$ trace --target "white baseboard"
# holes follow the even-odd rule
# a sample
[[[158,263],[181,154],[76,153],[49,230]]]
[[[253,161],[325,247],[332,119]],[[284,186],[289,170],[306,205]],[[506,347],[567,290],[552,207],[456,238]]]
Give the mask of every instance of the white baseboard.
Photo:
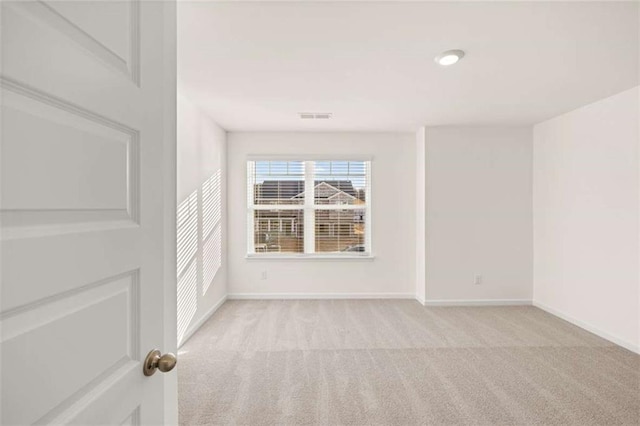
[[[533,306],[545,311],[557,317],[575,325],[598,336],[615,344],[636,353],[640,354],[640,345],[637,345],[620,338],[588,323],[577,319],[545,304],[533,300]]]
[[[425,306],[425,299],[424,299],[417,295],[414,295],[414,299],[419,303],[424,306]]]
[[[453,299],[449,300],[430,300],[426,299],[423,304],[426,306],[438,307],[436,306],[472,306],[523,306],[532,305],[532,301],[525,299],[490,299],[468,300]]]
[[[223,305],[229,296],[225,295],[212,307],[196,322],[191,325],[187,330],[184,335],[181,342],[178,342],[178,349],[182,347],[203,324]]]
[[[410,293],[232,293],[227,296],[229,300],[263,300],[286,299],[372,299],[414,299],[416,294]]]

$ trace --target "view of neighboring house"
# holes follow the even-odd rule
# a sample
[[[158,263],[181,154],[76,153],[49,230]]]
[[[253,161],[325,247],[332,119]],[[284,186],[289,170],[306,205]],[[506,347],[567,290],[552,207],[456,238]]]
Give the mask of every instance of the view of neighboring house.
[[[289,210],[276,209],[272,210],[260,210],[255,212],[254,224],[256,252],[304,252],[303,238],[304,234],[304,213],[303,209]],[[316,252],[332,252],[346,250],[364,244],[364,217],[365,213],[364,209],[339,209],[315,210],[315,220]],[[254,186],[255,205],[304,205],[304,180],[266,180]],[[316,205],[365,205],[365,191],[354,188],[351,180],[316,180],[314,191],[314,201]]]

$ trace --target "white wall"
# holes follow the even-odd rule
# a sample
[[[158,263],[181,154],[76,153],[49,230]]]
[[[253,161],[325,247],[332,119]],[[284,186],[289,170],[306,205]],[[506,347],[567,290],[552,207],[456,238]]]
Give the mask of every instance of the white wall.
[[[534,128],[534,302],[542,307],[573,321],[622,345],[638,351],[640,330],[639,289],[639,190],[638,162],[639,146],[639,105],[640,88],[632,89],[539,124]]]
[[[226,297],[227,291],[227,273],[225,253],[226,225],[226,132],[184,96],[179,92],[177,108],[177,167],[178,235],[178,341],[179,345],[192,334]]]
[[[464,301],[530,301],[532,296],[532,179],[531,173],[532,157],[532,136],[530,127],[435,127],[426,129],[426,303]],[[482,284],[474,285],[476,275],[482,275]]]
[[[229,296],[288,295],[304,293],[308,298],[314,295],[355,296],[399,296],[413,297],[415,293],[415,134],[405,133],[228,133],[228,182],[229,220]],[[310,260],[266,260],[246,259],[246,158],[253,154],[300,156],[302,160],[306,154],[349,155],[372,156],[372,245],[375,260],[348,260],[332,261]],[[262,271],[267,271],[267,280],[261,280]]]
[[[416,146],[415,150],[416,166],[416,185],[415,206],[416,212],[415,253],[416,257],[415,264],[416,299],[424,305],[426,298],[426,167],[426,127],[421,127],[416,133]]]

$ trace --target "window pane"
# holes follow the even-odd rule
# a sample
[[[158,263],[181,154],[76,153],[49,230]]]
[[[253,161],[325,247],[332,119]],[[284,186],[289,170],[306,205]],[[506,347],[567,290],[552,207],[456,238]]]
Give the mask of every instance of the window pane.
[[[365,252],[365,233],[364,210],[316,210],[315,215],[315,250],[319,253],[350,253],[352,254]]]
[[[304,161],[252,161],[248,163],[249,183],[250,194],[253,194],[253,203],[262,205],[304,204]]]
[[[302,210],[256,210],[254,213],[254,241],[256,254],[265,253],[304,253],[304,214]]]
[[[315,187],[315,204],[320,205],[351,205],[364,204],[367,184],[367,166],[368,162],[362,161],[317,161],[315,164],[315,173],[314,177]]]
[[[308,225],[307,234],[311,241],[306,241],[308,249],[317,253],[350,254],[367,254],[370,250],[366,220],[368,216],[367,196],[371,193],[368,180],[371,162],[367,161],[267,161],[247,161],[248,203],[254,220],[253,229],[248,230],[253,233],[252,251],[258,255],[266,253],[305,253],[304,216],[312,214],[316,222]],[[314,182],[313,205],[305,206],[305,182]]]

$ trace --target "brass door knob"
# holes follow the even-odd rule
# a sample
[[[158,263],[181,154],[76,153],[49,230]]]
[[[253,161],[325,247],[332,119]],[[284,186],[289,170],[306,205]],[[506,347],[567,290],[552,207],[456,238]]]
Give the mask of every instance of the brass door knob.
[[[177,362],[177,359],[175,355],[171,353],[169,353],[162,355],[159,349],[155,349],[150,351],[145,360],[143,364],[143,371],[145,376],[150,376],[154,374],[158,369],[162,372],[167,372],[172,370],[175,366]]]

